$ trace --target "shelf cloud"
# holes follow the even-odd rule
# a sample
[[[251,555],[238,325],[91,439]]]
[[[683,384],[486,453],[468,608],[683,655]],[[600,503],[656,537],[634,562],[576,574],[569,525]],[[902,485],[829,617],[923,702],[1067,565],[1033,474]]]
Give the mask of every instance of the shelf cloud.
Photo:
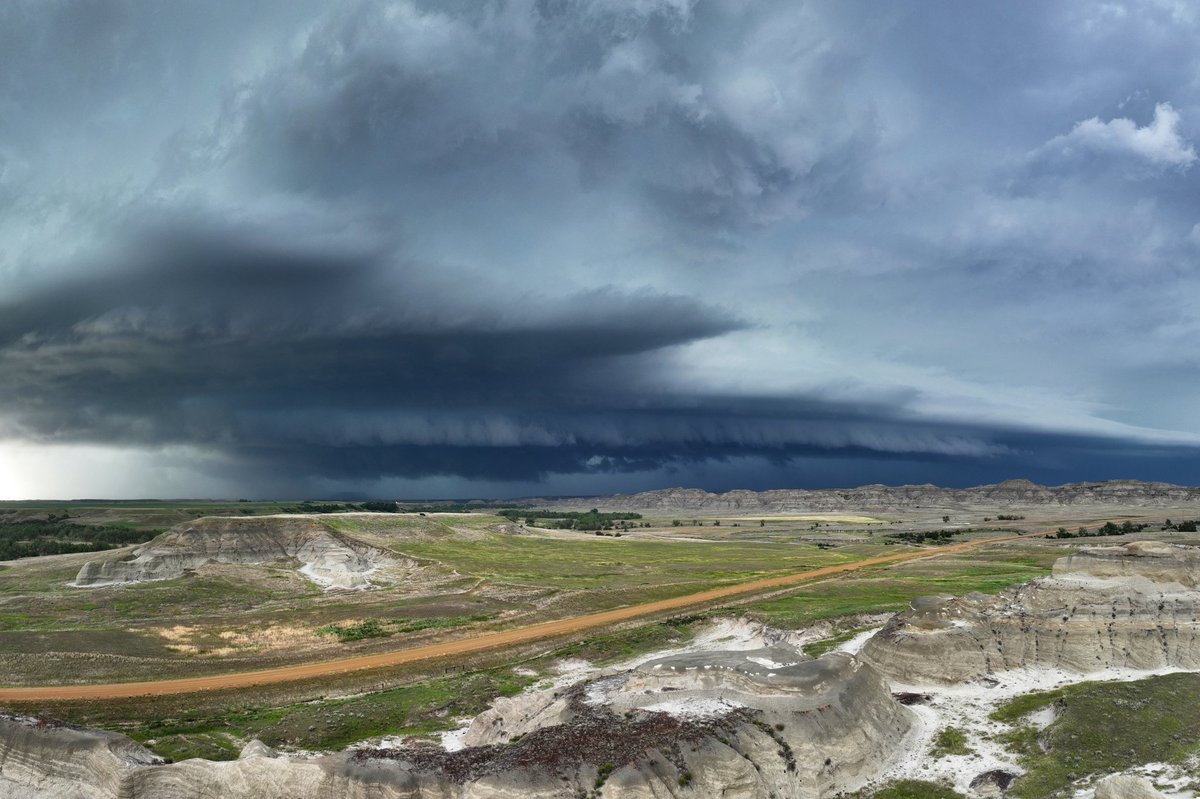
[[[961,485],[1020,476],[1049,482],[1120,477],[1200,483],[1197,340],[1200,329],[1199,55],[1193,46],[1200,21],[1169,4],[995,9],[967,5],[593,0],[266,2],[251,12],[238,3],[14,0],[0,14],[0,497],[158,494],[443,496],[590,493],[688,484],[717,489],[931,481]]]

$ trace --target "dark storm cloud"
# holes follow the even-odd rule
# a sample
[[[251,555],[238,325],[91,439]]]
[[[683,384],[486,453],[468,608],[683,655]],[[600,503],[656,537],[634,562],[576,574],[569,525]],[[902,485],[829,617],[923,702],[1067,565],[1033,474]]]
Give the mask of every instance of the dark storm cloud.
[[[435,475],[450,489],[557,493],[560,488],[699,482],[712,487],[937,479],[955,484],[1020,474],[1049,480],[1108,476],[1189,477],[1200,425],[1184,398],[1200,388],[1194,341],[1200,330],[1200,226],[1197,16],[1188,3],[1018,6],[643,0],[359,1],[340,4],[16,0],[0,11],[0,439],[53,449],[86,444],[142,454],[128,485],[155,473],[157,452],[183,447],[225,491],[422,490]]]
[[[512,309],[464,305],[455,297],[439,297],[426,287],[418,292],[382,253],[320,253],[256,246],[215,230],[205,237],[192,233],[149,237],[138,263],[57,284],[0,309],[0,364],[6,376],[0,398],[30,432],[80,440],[147,443],[178,442],[252,447],[306,443],[323,416],[340,423],[357,414],[385,413],[380,429],[357,441],[340,432],[318,443],[368,447],[394,423],[386,414],[526,411],[551,410],[578,391],[587,405],[582,375],[613,370],[612,361],[724,333],[742,326],[729,314],[684,298],[595,290],[552,299],[532,293],[512,298]],[[442,418],[444,443],[490,444],[487,432],[454,432],[474,423],[451,416]],[[308,409],[316,418],[281,424],[297,409]]]

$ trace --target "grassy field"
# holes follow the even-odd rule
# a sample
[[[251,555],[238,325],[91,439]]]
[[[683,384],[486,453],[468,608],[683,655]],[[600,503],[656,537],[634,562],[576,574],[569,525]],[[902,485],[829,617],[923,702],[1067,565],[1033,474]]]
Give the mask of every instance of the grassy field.
[[[555,673],[555,666],[564,659],[581,658],[600,665],[625,659],[634,655],[686,643],[693,636],[697,618],[682,618],[610,633],[517,658],[515,662],[462,671],[448,664],[442,676],[431,676],[425,669],[398,686],[354,694],[348,697],[282,702],[265,700],[248,691],[234,698],[193,695],[98,702],[39,703],[36,710],[73,723],[117,730],[143,743],[159,754],[177,760],[196,757],[220,760],[235,759],[242,745],[254,737],[281,749],[336,750],[358,741],[389,735],[428,735],[457,727],[459,718],[479,714],[496,697],[513,695],[540,677]]]
[[[1020,755],[1020,763],[1028,771],[1009,788],[1013,796],[1028,799],[1074,794],[1073,781],[1093,775],[1111,773],[1148,763],[1186,764],[1200,752],[1200,705],[1195,701],[1200,692],[1200,673],[1178,673],[1131,682],[1086,683],[1015,698],[995,711],[993,719],[1015,725],[1003,740]],[[1030,713],[1052,705],[1058,709],[1057,719],[1041,732],[1024,722]],[[1200,789],[1200,773],[1192,773],[1197,782],[1191,787]]]
[[[458,572],[510,584],[560,589],[611,592],[630,588],[654,592],[656,597],[671,595],[675,587],[687,591],[850,561],[857,556],[822,550],[814,546],[749,542],[704,543],[602,538],[581,534],[576,541],[488,534],[483,539],[407,542],[393,546],[404,554],[435,561]]]
[[[84,524],[102,525],[107,524],[127,525],[136,529],[162,529],[201,517],[215,515],[260,515],[280,512],[282,508],[296,504],[292,502],[170,501],[96,501],[12,501],[0,502],[0,519],[10,519],[68,514],[71,520]]]
[[[854,794],[852,799],[963,799],[962,795],[958,793],[949,787],[931,782],[915,780],[904,780],[895,782],[879,790],[869,793]]]
[[[69,713],[74,719],[120,731],[146,745],[160,755],[176,760],[199,757],[215,760],[235,759],[246,741],[256,738],[271,746],[285,749],[336,750],[356,742],[388,735],[427,734],[456,727],[458,718],[480,714],[495,697],[513,695],[533,681],[532,677],[516,675],[510,667],[418,681],[406,686],[347,698],[289,704],[282,706],[246,706],[215,714],[201,709],[159,717],[131,713],[126,706]]]
[[[865,570],[808,586],[784,596],[750,603],[744,607],[748,615],[777,627],[800,628],[822,619],[903,610],[915,597],[934,594],[994,593],[1008,586],[1048,574],[1053,561],[1067,550],[1055,543],[1032,540],[990,547],[959,556],[949,555],[930,560],[913,560],[885,568]]]
[[[145,674],[184,676],[248,669],[426,643],[441,638],[673,597],[714,587],[859,559],[883,547],[824,549],[809,544],[748,541],[698,541],[592,535],[574,532],[552,537],[533,535],[499,517],[485,514],[380,514],[376,515],[323,515],[319,519],[333,528],[420,564],[400,581],[371,591],[325,592],[297,573],[295,563],[248,565],[209,564],[181,578],[121,586],[81,589],[67,585],[87,559],[127,556],[130,550],[14,560],[0,569],[0,669],[7,684],[57,683],[67,673],[76,681],[141,680]],[[369,628],[370,636],[335,632]]]

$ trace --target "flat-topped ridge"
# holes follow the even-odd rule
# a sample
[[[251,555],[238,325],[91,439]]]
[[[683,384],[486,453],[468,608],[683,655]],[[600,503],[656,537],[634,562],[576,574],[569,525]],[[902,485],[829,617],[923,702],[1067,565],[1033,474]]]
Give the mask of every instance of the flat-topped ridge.
[[[398,563],[398,559],[378,548],[332,529],[320,520],[307,516],[274,516],[270,517],[205,517],[176,526],[134,550],[130,557],[91,560],[81,568],[73,585],[80,587],[92,587],[171,579],[211,562],[250,565],[287,561],[299,562],[301,574],[326,588],[360,589],[370,587],[369,576],[380,566]]]
[[[1194,504],[1200,507],[1200,487],[1182,486],[1167,483],[1126,480],[1070,483],[1058,486],[1044,486],[1025,479],[1012,479],[998,483],[965,488],[947,488],[929,484],[890,486],[877,484],[843,489],[778,489],[763,491],[741,490],[713,493],[702,489],[681,487],[602,497],[556,499],[534,503],[554,507],[582,507],[586,505],[613,510],[662,510],[728,512],[806,512],[901,509],[916,507],[953,507],[977,505],[1002,507],[1025,505],[1067,506],[1084,505],[1121,505],[1129,507],[1171,507]]]

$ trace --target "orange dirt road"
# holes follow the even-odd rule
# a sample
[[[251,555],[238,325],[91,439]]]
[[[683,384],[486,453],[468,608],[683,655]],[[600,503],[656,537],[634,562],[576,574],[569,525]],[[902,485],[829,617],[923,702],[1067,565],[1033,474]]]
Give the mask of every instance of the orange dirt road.
[[[480,652],[588,630],[643,617],[705,604],[728,598],[780,588],[875,566],[952,553],[1002,542],[1045,535],[1053,531],[1040,531],[1019,535],[1001,536],[882,556],[728,586],[637,605],[557,620],[440,643],[388,652],[243,672],[199,677],[125,683],[0,688],[0,702],[113,699],[190,693],[211,690],[234,689],[332,676],[357,671],[403,665],[450,656]]]

